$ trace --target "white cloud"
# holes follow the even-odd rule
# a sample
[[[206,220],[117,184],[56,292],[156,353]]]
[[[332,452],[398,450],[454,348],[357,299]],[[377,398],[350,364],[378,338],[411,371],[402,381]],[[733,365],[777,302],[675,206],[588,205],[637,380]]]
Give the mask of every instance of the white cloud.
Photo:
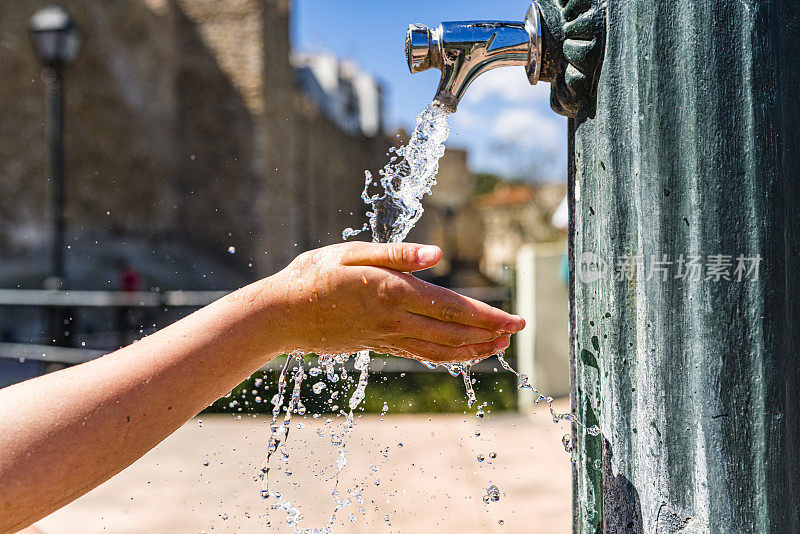
[[[457,137],[458,143],[469,148],[471,161],[475,168],[511,177],[536,177],[548,179],[562,177],[566,171],[567,124],[565,119],[552,111],[549,105],[550,84],[544,83],[531,86],[524,75],[524,70],[515,68],[502,68],[485,73],[469,88],[452,120],[454,129],[451,135]]]
[[[492,70],[482,74],[471,84],[464,97],[464,102],[468,104],[476,104],[490,97],[497,97],[509,103],[549,103],[549,84],[540,83],[534,86],[529,83],[523,67],[505,67]]]
[[[566,143],[562,119],[555,114],[545,115],[533,109],[526,107],[504,108],[493,120],[494,126],[491,133],[493,139],[501,143],[529,147],[536,146],[556,151],[561,145]]]
[[[476,112],[473,107],[467,106],[461,106],[453,116],[453,126],[457,129],[461,129],[466,130],[478,127],[482,119],[479,113]]]

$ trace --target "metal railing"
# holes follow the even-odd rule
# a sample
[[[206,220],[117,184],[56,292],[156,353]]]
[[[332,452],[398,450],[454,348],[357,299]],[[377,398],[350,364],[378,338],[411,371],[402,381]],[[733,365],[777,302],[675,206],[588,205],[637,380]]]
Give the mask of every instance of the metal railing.
[[[136,292],[69,290],[44,290],[0,289],[0,308],[11,307],[38,308],[42,309],[65,308],[75,309],[86,308],[115,310],[138,309],[150,309],[164,312],[173,308],[200,308],[226,295],[230,291],[184,291]],[[36,343],[0,342],[0,358],[24,361],[36,361],[54,364],[74,365],[91,360],[113,351],[117,347],[93,348],[65,347]],[[370,367],[373,372],[427,372],[431,370],[417,361],[390,356],[380,356],[372,359]],[[496,304],[510,303],[513,295],[509,288],[453,288],[457,292],[482,301]],[[474,368],[474,372],[502,372],[494,362],[483,362]],[[280,370],[286,358],[276,358],[262,369],[271,371]],[[309,364],[316,365],[316,357],[309,356]],[[166,326],[167,321],[158,328]],[[112,338],[119,332],[113,332]],[[445,371],[439,367],[438,372]]]
[[[147,292],[92,291],[84,290],[42,290],[0,289],[0,306],[66,307],[80,308],[105,307],[202,307],[216,300],[229,293],[228,291],[181,291]]]

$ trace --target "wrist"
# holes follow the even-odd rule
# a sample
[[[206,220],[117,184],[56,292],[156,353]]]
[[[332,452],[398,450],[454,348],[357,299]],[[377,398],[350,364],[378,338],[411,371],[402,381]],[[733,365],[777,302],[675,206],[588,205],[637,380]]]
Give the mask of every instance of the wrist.
[[[293,311],[286,298],[286,287],[280,273],[260,280],[240,289],[228,296],[227,301],[235,307],[235,313],[243,313],[242,324],[255,345],[261,348],[261,354],[267,356],[267,361],[288,351],[295,341],[291,327],[293,323]]]

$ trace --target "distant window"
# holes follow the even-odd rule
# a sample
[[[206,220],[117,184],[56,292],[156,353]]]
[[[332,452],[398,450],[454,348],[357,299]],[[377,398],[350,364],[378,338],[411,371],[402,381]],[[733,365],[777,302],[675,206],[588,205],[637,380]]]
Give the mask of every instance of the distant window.
[[[359,116],[359,107],[358,96],[351,80],[340,77],[340,90],[344,98],[345,113],[349,116]]]

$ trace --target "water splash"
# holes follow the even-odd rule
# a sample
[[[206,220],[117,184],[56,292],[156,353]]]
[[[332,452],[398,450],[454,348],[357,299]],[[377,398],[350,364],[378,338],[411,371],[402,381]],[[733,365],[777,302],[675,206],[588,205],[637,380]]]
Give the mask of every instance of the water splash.
[[[344,415],[345,419],[340,430],[330,430],[330,443],[337,448],[336,471],[331,499],[334,506],[328,521],[320,528],[305,528],[301,526],[303,516],[300,507],[277,491],[273,492],[269,490],[268,479],[270,472],[269,462],[275,451],[280,450],[284,461],[287,465],[289,456],[285,446],[291,419],[291,413],[299,413],[297,406],[305,413],[305,409],[300,401],[300,385],[305,375],[303,369],[304,355],[296,354],[289,357],[281,372],[278,381],[278,392],[273,399],[274,406],[269,445],[265,465],[262,469],[263,484],[261,494],[264,499],[274,499],[270,506],[271,510],[284,512],[286,524],[294,529],[295,533],[304,534],[331,534],[338,512],[362,500],[361,495],[365,484],[358,484],[342,492],[339,488],[340,477],[346,465],[347,441],[355,426],[355,411],[361,404],[364,398],[367,385],[370,359],[368,351],[361,351],[355,357],[355,367],[359,374],[355,389],[348,402],[349,411],[339,410],[338,406],[333,407],[337,417]],[[334,383],[342,382],[345,387],[355,383],[355,376],[350,376],[345,365],[351,356],[347,354],[320,355],[319,366],[310,368],[307,374],[313,377],[325,373],[329,381]],[[293,360],[298,363],[293,375],[294,387],[283,424],[278,424],[278,418],[287,388],[287,377]],[[318,395],[328,388],[318,386],[324,382],[317,382],[311,389]],[[332,401],[338,397],[339,391],[330,391]],[[289,476],[292,472],[286,467],[283,472]]]
[[[361,198],[372,208],[367,213],[374,242],[402,242],[423,214],[422,198],[431,191],[436,182],[440,159],[446,150],[444,144],[449,134],[450,128],[448,121],[451,112],[433,101],[417,118],[416,126],[408,143],[400,148],[393,148],[389,150],[390,161],[379,171],[380,179],[376,181],[370,171],[365,171],[365,187]],[[343,232],[343,240],[356,235],[368,228],[366,223],[361,230],[347,229]],[[378,193],[369,194],[372,187],[380,188]]]
[[[439,160],[445,152],[444,144],[449,134],[448,118],[451,112],[436,103],[431,103],[417,118],[416,126],[407,145],[389,150],[390,160],[379,173],[380,179],[376,181],[369,171],[365,171],[365,186],[361,198],[371,207],[367,214],[370,220],[360,229],[344,229],[342,236],[345,240],[371,228],[373,242],[401,242],[423,214],[422,198],[435,186]],[[354,365],[358,375],[358,382],[348,402],[349,411],[336,414],[345,416],[341,432],[331,432],[331,441],[338,449],[334,490],[331,495],[334,505],[334,509],[327,524],[318,529],[301,528],[302,514],[298,508],[279,493],[270,496],[269,485],[270,462],[275,452],[280,450],[284,461],[288,462],[287,440],[293,412],[306,411],[300,400],[300,386],[305,375],[302,354],[295,354],[288,358],[279,376],[277,393],[273,398],[273,408],[267,454],[260,475],[263,479],[261,495],[266,499],[272,496],[277,500],[270,508],[285,511],[287,524],[298,533],[331,533],[336,513],[360,499],[361,489],[359,484],[342,496],[338,487],[341,473],[347,462],[347,440],[355,426],[354,412],[364,400],[368,383],[370,360],[369,351],[359,351],[355,357]],[[332,384],[338,381],[336,370],[338,365],[343,380],[349,382],[345,364],[350,358],[351,354],[321,355],[319,364]],[[470,371],[473,361],[460,364],[450,364],[447,369],[464,377],[470,408],[476,401]],[[282,425],[278,423],[287,387],[287,375],[293,358],[298,363],[293,376],[294,387]],[[323,382],[317,382],[312,388],[315,394],[319,394],[326,388]],[[308,374],[316,376],[320,373],[313,369]],[[372,188],[378,188],[378,193],[369,193]]]
[[[270,427],[271,431],[266,456],[262,465],[261,474],[263,481],[261,492],[262,498],[268,498],[270,494],[268,485],[269,481],[270,461],[275,452],[280,448],[284,461],[288,463],[288,451],[286,447],[286,441],[288,437],[293,413],[304,415],[306,410],[300,397],[301,385],[305,376],[304,369],[304,359],[302,353],[292,353],[286,360],[278,381],[278,391],[272,401],[273,407]],[[294,385],[291,398],[287,407],[283,422],[279,425],[278,420],[283,404],[287,384],[286,375],[293,358],[297,363],[293,376]]]
[[[350,411],[348,417],[352,419],[353,412],[361,403],[364,400],[366,388],[368,380],[368,375],[370,362],[369,351],[366,350],[358,352],[355,361],[355,369],[360,372],[358,384],[349,401],[349,405]]]
[[[533,404],[537,405],[544,400],[553,419],[553,423],[557,423],[561,421],[566,421],[574,424],[578,427],[584,429],[587,434],[594,436],[599,435],[601,431],[598,425],[588,426],[577,418],[576,414],[569,413],[559,413],[554,410],[552,404],[553,398],[542,394],[535,388],[530,383],[528,376],[515,370],[505,359],[503,352],[497,354],[498,360],[504,369],[515,374],[518,380],[518,389],[530,389],[534,394]],[[569,438],[569,435],[565,435],[562,441],[565,451],[569,453],[573,462],[577,460],[575,456],[576,451],[574,446]]]
[[[464,362],[450,363],[438,363],[426,361],[421,362],[430,369],[433,370],[440,366],[449,372],[451,376],[455,377],[462,376],[464,382],[467,398],[468,408],[471,408],[477,401],[477,397],[474,391],[473,382],[471,375],[471,367],[481,360],[469,360]],[[479,413],[483,411],[479,408]]]

